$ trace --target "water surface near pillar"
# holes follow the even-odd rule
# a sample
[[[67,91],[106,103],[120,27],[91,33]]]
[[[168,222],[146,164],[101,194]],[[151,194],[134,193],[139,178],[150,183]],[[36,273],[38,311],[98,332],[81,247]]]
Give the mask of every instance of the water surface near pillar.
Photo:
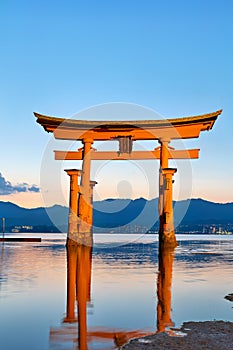
[[[0,339],[1,349],[10,350],[15,348],[27,350],[62,349],[77,349],[78,323],[63,322],[66,316],[67,292],[67,255],[64,235],[42,235],[42,243],[6,243],[0,245]],[[86,319],[87,325],[86,349],[114,349],[121,342],[135,335],[157,331],[157,318],[158,246],[157,237],[150,235],[108,235],[95,235],[95,244],[92,251],[90,299],[86,301],[87,311]],[[233,236],[186,236],[177,236],[179,244],[175,251],[171,279],[171,306],[170,319],[177,328],[185,321],[196,321],[220,319],[233,321],[232,303],[223,297],[233,292],[232,268],[233,260]]]

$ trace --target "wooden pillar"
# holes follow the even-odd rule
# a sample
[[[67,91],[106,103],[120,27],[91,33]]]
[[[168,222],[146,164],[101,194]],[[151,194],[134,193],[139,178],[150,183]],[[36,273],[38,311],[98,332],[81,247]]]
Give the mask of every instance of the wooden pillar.
[[[69,211],[68,232],[68,240],[71,239],[75,240],[77,234],[78,214],[78,196],[80,188],[79,189],[78,180],[79,175],[80,176],[81,172],[80,170],[74,169],[69,169],[64,171],[70,176],[70,188],[69,207]]]
[[[172,199],[173,180],[173,176],[177,170],[178,169],[170,168],[162,168],[163,182],[164,185],[163,188],[164,189],[163,196],[163,204],[162,221],[162,225],[160,233],[160,242],[166,246],[173,247],[177,246],[177,243],[174,230],[173,204]]]
[[[98,183],[95,181],[90,181],[90,205],[91,203],[90,207],[90,211],[91,211],[89,216],[90,218],[90,222],[88,223],[92,226],[90,227],[93,228],[93,192],[94,186]],[[93,233],[93,230],[92,231]]]
[[[160,139],[159,141],[161,145],[160,150],[160,160],[159,179],[159,198],[158,205],[159,215],[160,225],[159,232],[162,232],[163,228],[163,216],[164,196],[164,178],[162,173],[162,169],[164,168],[168,168],[168,155],[169,157],[168,145],[170,141],[170,139]]]
[[[90,191],[91,193],[90,186],[90,181],[91,159],[91,149],[93,141],[92,139],[83,139],[83,153],[82,157],[83,161],[82,166],[81,182],[80,189],[78,215],[80,219],[79,230],[79,243],[87,245],[92,245],[92,232],[90,223],[91,221],[91,211],[92,209]]]

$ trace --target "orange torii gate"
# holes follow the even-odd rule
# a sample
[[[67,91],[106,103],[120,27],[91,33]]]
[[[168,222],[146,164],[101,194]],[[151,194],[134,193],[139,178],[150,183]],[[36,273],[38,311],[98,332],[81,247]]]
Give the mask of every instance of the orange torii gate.
[[[168,146],[172,139],[183,139],[198,138],[201,131],[211,130],[222,109],[212,113],[196,116],[163,120],[112,121],[99,121],[77,120],[45,116],[34,112],[39,124],[48,132],[53,132],[55,138],[58,139],[82,141],[83,147],[77,151],[55,151],[55,160],[82,160],[82,170],[72,169],[66,171],[70,177],[70,207],[68,240],[74,241],[83,244],[92,245],[92,232],[93,216],[92,212],[93,188],[96,182],[90,180],[91,160],[135,160],[160,159],[159,184],[159,213],[160,223],[159,234],[160,242],[170,246],[177,246],[174,230],[172,199],[172,190],[173,176],[176,171],[174,168],[169,168],[169,159],[194,159],[199,157],[199,149],[183,150],[176,150]],[[97,151],[91,147],[94,141],[104,141],[107,140],[119,140],[119,151],[115,152]],[[161,145],[153,150],[145,151],[133,151],[133,142],[138,140],[157,140]],[[78,180],[79,176],[81,178],[80,185]]]

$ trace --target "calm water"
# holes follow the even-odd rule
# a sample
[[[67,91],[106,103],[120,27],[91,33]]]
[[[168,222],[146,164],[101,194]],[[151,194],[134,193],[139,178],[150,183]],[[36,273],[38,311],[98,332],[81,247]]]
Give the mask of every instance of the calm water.
[[[174,254],[158,256],[158,242],[154,236],[122,235],[95,235],[95,244],[93,249],[68,250],[68,257],[65,245],[65,235],[40,235],[43,239],[41,243],[6,243],[0,245],[0,348],[4,350],[21,349],[55,350],[64,349],[78,349],[78,329],[80,333],[79,342],[80,349],[116,349],[126,340],[134,336],[163,330],[165,326],[174,325],[178,327],[185,321],[194,321],[219,319],[233,321],[233,303],[224,299],[225,294],[233,293],[232,267],[233,263],[233,236],[178,236],[179,244]],[[78,302],[79,308],[75,308]]]

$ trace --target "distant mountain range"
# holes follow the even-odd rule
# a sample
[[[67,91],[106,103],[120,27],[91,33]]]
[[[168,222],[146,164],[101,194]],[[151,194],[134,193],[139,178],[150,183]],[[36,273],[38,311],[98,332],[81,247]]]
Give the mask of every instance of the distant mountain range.
[[[59,230],[63,229],[67,229],[68,208],[64,206],[56,205],[46,208],[42,208],[42,207],[30,209],[24,208],[10,202],[6,202],[0,201],[0,218],[4,217],[5,221],[6,229],[11,228],[15,226],[32,226],[54,228],[54,226],[59,228]]]
[[[94,222],[96,226],[101,227],[108,227],[108,228],[126,225],[152,227],[155,229],[158,228],[158,198],[151,200],[147,200],[140,198],[135,200],[113,199],[109,199],[94,203]],[[182,225],[187,225],[192,226],[196,225],[227,224],[233,225],[233,203],[228,203],[224,204],[211,202],[201,199],[190,199],[192,200],[173,201],[174,209],[175,226]]]
[[[135,200],[123,199],[108,199],[101,201],[94,202],[94,225],[97,231],[101,231],[102,228],[111,230],[111,228],[127,226],[135,227],[142,226],[149,228],[154,228],[158,227],[158,199],[146,200],[143,197]],[[0,201],[0,218],[5,216],[6,224],[6,228],[11,229],[15,226],[28,226],[50,228],[56,227],[63,232],[67,230],[68,208],[64,206],[57,205],[47,208],[40,208],[28,209],[20,207],[13,203]],[[174,208],[175,224],[192,225],[228,224],[233,225],[233,203],[219,204],[200,199],[182,200],[174,203]]]

